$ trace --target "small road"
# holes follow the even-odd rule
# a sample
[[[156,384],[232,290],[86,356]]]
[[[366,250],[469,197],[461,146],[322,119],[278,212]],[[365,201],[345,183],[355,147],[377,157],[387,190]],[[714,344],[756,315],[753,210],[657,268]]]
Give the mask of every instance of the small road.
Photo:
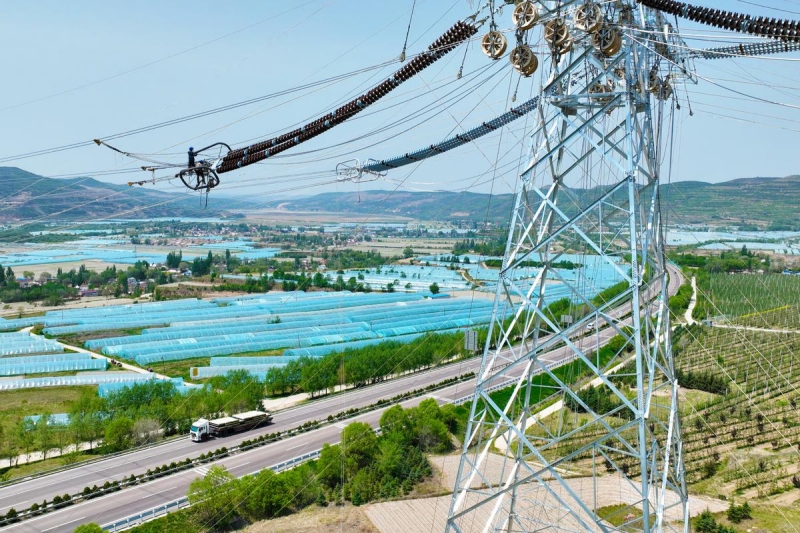
[[[350,409],[369,406],[384,398],[388,398],[470,372],[478,372],[482,358],[475,358],[328,397],[277,413],[272,425],[222,439],[214,439],[201,443],[193,443],[186,437],[51,474],[32,478],[0,489],[0,512],[5,513],[11,506],[19,511],[45,499],[49,501],[57,494],[80,492],[83,488],[141,473],[159,466],[212,451],[224,446],[231,447],[259,435],[292,429],[310,420],[324,420],[329,415]],[[186,495],[189,483],[195,478],[203,476],[209,464],[76,505],[4,528],[12,532],[71,532],[78,524],[88,522],[109,523],[155,507]],[[213,463],[225,465],[231,473],[237,476],[255,472],[309,452],[319,450],[325,442],[338,442],[341,429],[349,422],[362,421],[376,426],[385,408],[374,410],[339,424],[331,425],[227,458]],[[405,407],[415,406],[427,397],[434,397],[440,404],[472,397],[476,380],[471,379],[401,403]],[[605,328],[580,339],[583,350],[591,350],[606,343],[616,332],[613,328]],[[556,364],[571,357],[574,353],[565,346],[541,355],[541,364]],[[678,269],[671,266],[668,294],[674,294],[684,280]],[[621,317],[628,313],[626,305],[614,314]],[[518,365],[518,371],[523,371],[523,365]]]
[[[696,305],[697,297],[697,290],[696,277],[693,276],[691,280],[691,284],[693,292],[688,306],[684,316],[687,325],[692,325],[696,323],[692,316],[694,309]]]

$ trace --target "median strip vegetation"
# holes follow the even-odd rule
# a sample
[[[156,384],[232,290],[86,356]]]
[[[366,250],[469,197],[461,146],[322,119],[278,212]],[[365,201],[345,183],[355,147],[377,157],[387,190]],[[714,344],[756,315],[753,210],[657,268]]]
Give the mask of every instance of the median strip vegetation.
[[[174,462],[152,469],[143,474],[124,477],[120,480],[108,481],[102,486],[85,487],[81,492],[71,495],[56,496],[50,504],[46,500],[41,504],[36,503],[26,510],[21,511],[11,508],[4,516],[0,514],[0,527],[7,525],[70,505],[108,494],[122,489],[141,484],[204,464],[216,461],[234,454],[246,451],[320,428],[324,425],[339,422],[369,411],[423,395],[459,382],[474,378],[474,373],[470,372],[419,389],[411,390],[387,399],[382,399],[373,404],[359,408],[351,408],[329,416],[323,421],[314,420],[308,421],[296,428],[286,431],[261,435],[253,439],[245,440],[238,445],[230,448],[222,447],[194,458],[187,458],[182,461]],[[464,417],[463,409],[450,406],[444,412],[455,413],[447,419],[448,427],[460,428],[458,420]]]
[[[388,409],[381,418],[379,435],[367,424],[354,422],[341,431],[341,443],[324,445],[318,459],[304,463],[293,469],[278,473],[265,469],[256,474],[236,479],[221,466],[212,467],[204,478],[199,478],[192,482],[188,495],[191,507],[131,529],[136,533],[163,531],[193,531],[208,532],[238,529],[256,521],[284,516],[311,506],[343,505],[345,501],[355,505],[401,497],[412,492],[417,485],[432,476],[432,469],[426,453],[445,453],[453,449],[453,437],[460,429],[458,420],[465,416],[464,408],[448,405],[441,407],[432,399],[425,399],[418,407],[407,409],[397,406]]]

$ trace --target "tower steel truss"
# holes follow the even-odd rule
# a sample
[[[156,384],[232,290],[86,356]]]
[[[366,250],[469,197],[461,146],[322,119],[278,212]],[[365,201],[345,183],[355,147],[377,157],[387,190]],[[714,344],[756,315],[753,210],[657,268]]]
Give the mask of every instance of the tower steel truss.
[[[521,174],[496,293],[494,310],[470,414],[447,525],[447,532],[526,531],[688,531],[688,504],[668,308],[668,280],[659,192],[661,162],[670,136],[662,128],[676,79],[692,76],[673,34],[659,13],[625,0],[602,4],[603,30],[612,29],[622,39],[616,51],[598,48],[596,36],[575,28],[570,10],[586,3],[541,2],[542,25],[557,16],[567,23],[573,45],[567,54],[554,51],[543,83],[529,162]],[[568,299],[555,301],[551,295],[555,286],[568,288]]]

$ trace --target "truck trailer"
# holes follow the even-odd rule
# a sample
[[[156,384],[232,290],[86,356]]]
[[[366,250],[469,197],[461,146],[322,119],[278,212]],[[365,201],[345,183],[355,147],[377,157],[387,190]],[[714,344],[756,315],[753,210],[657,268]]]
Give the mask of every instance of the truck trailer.
[[[194,422],[190,429],[190,439],[194,442],[200,442],[205,440],[210,437],[224,437],[232,434],[250,430],[260,426],[268,424],[272,421],[272,416],[266,412],[258,411],[249,411],[246,412],[210,420],[202,418]]]

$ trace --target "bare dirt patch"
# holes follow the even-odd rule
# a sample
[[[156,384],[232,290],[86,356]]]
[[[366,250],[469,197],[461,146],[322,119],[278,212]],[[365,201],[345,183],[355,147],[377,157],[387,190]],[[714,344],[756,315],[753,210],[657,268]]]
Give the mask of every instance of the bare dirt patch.
[[[350,505],[338,506],[330,505],[324,508],[313,506],[295,514],[285,517],[258,522],[246,528],[243,533],[328,533],[332,531],[345,531],[349,533],[379,533],[379,531],[372,523],[365,513],[363,508]]]

